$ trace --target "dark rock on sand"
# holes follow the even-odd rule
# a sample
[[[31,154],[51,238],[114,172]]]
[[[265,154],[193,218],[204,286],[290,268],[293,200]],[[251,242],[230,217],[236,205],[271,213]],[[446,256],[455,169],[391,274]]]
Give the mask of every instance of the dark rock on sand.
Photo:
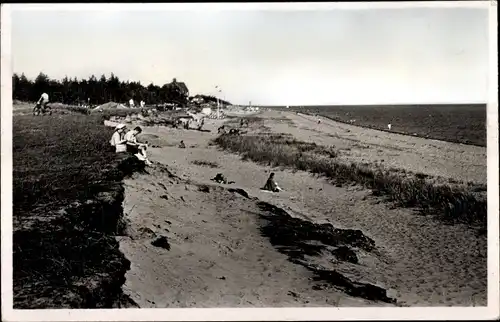
[[[359,264],[358,258],[356,254],[353,250],[348,247],[344,246],[342,246],[335,249],[331,252],[338,260],[348,262],[355,264]]]
[[[171,248],[169,243],[167,237],[163,236],[161,236],[150,243],[155,247],[159,247],[165,249],[170,250],[170,248]]]
[[[245,197],[246,198],[250,198],[247,192],[244,190],[240,188],[231,188],[227,190],[230,192],[231,192],[239,194]]]
[[[198,190],[202,192],[209,193],[210,191],[210,190],[209,186],[205,185],[200,185],[198,188]]]

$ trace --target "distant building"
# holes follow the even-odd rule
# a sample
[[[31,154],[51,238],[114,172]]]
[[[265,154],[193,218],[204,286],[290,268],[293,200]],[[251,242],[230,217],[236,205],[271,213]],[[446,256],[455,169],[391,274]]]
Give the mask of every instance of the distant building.
[[[201,113],[206,115],[210,115],[212,113],[212,109],[210,107],[206,107],[202,109]]]

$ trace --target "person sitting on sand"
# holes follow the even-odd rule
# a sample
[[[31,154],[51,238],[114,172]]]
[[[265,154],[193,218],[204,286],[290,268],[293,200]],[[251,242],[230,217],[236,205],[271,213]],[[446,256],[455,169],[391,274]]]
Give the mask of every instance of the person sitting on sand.
[[[146,149],[147,151],[147,144],[144,144],[137,142],[137,135],[141,133],[142,129],[138,126],[134,128],[134,129],[127,132],[124,137],[126,141],[127,151],[135,155],[139,160],[144,161],[147,165],[151,165],[152,164],[147,158]]]
[[[110,141],[111,146],[114,146],[117,153],[126,152],[127,150],[127,144],[126,146],[127,140],[124,138],[126,127],[124,124],[118,124],[116,127],[114,132]]]
[[[266,190],[274,192],[278,192],[283,190],[278,186],[278,185],[274,179],[274,173],[271,173],[265,185],[262,189],[262,190]]]
[[[184,144],[183,140],[181,140],[179,146],[177,147],[182,148],[186,148],[185,144]]]
[[[225,128],[225,126],[223,125],[219,127],[218,130],[218,134],[224,134],[226,133]]]
[[[238,135],[240,134],[240,130],[238,129],[233,129],[235,128],[229,130],[229,134],[233,134]]]
[[[217,183],[228,184],[232,184],[236,182],[232,181],[228,181],[226,177],[221,173],[217,173],[217,175],[213,178],[210,180],[217,182]]]
[[[247,128],[249,124],[249,123],[248,119],[241,119],[240,122],[240,127],[246,126]]]

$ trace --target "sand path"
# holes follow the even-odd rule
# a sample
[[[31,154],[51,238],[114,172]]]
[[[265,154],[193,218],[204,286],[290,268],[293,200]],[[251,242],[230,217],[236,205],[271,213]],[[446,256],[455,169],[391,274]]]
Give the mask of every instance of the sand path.
[[[307,173],[275,169],[241,161],[238,156],[222,152],[207,144],[216,134],[155,127],[144,131],[160,137],[165,147],[150,150],[152,159],[168,166],[179,178],[172,178],[157,169],[152,169],[150,175],[138,175],[126,181],[126,195],[124,210],[130,222],[130,236],[121,238],[121,250],[132,263],[123,289],[141,307],[190,307],[335,306],[390,305],[347,295],[337,288],[319,287],[313,279],[314,275],[307,267],[320,267],[338,272],[356,282],[374,284],[386,290],[389,297],[396,298],[400,305],[440,306],[447,305],[486,305],[486,238],[476,235],[474,231],[462,225],[446,226],[433,218],[417,216],[409,209],[388,209],[387,205],[369,196],[369,192],[358,187],[335,187],[322,179],[315,178]],[[359,264],[335,260],[327,253],[317,256],[306,256],[306,266],[291,262],[259,232],[261,226],[255,201],[211,186],[209,193],[198,190],[200,184],[215,185],[210,180],[218,171],[237,183],[225,187],[242,188],[251,196],[283,208],[293,216],[320,223],[328,222],[337,228],[361,230],[363,234],[375,241],[376,250],[370,253],[356,248]],[[278,183],[287,190],[278,194],[267,193],[260,190],[270,171],[275,171]],[[306,129],[299,131],[288,123],[270,119],[275,130],[293,132],[298,139],[310,130]],[[151,241],[161,235],[169,240],[170,250],[152,246]],[[196,160],[215,162],[220,168],[213,168],[192,164]],[[211,120],[206,127],[215,130],[220,123]],[[180,149],[175,146],[183,139],[188,148]]]

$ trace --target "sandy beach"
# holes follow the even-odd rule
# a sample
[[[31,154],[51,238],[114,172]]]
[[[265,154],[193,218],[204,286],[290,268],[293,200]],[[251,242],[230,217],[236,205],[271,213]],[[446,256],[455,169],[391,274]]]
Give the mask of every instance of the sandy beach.
[[[120,249],[132,263],[122,290],[142,308],[165,307],[252,307],[275,306],[291,307],[316,306],[457,306],[486,305],[486,237],[461,224],[449,225],[428,216],[418,216],[412,209],[394,208],[372,196],[369,191],[359,186],[337,187],[308,173],[268,167],[241,160],[239,156],[221,151],[210,144],[223,121],[211,120],[205,124],[210,133],[161,127],[144,127],[144,135],[160,147],[150,149],[150,158],[158,164],[148,170],[150,174],[137,174],[125,181],[124,212],[128,222],[128,235],[120,238]],[[258,116],[265,119],[264,124],[277,133],[289,133],[298,139],[345,149],[341,157],[350,162],[375,162],[384,156],[388,166],[450,179],[486,183],[486,148],[422,139],[357,127],[323,119],[319,125],[315,117],[267,110]],[[306,254],[296,261],[263,232],[273,219],[265,219],[262,203],[273,205],[302,222],[317,225],[328,224],[342,232],[356,232],[356,239],[344,240],[344,247],[356,254],[357,263],[335,256],[335,247],[314,255]],[[271,172],[275,172],[277,181],[285,191],[272,193],[260,190]],[[219,184],[209,180],[221,172],[234,184]],[[318,271],[336,272],[328,278],[334,283],[324,283],[327,278]],[[363,247],[360,240],[372,240],[375,246]],[[182,139],[188,148],[176,147]],[[199,161],[213,164],[208,167]]]

